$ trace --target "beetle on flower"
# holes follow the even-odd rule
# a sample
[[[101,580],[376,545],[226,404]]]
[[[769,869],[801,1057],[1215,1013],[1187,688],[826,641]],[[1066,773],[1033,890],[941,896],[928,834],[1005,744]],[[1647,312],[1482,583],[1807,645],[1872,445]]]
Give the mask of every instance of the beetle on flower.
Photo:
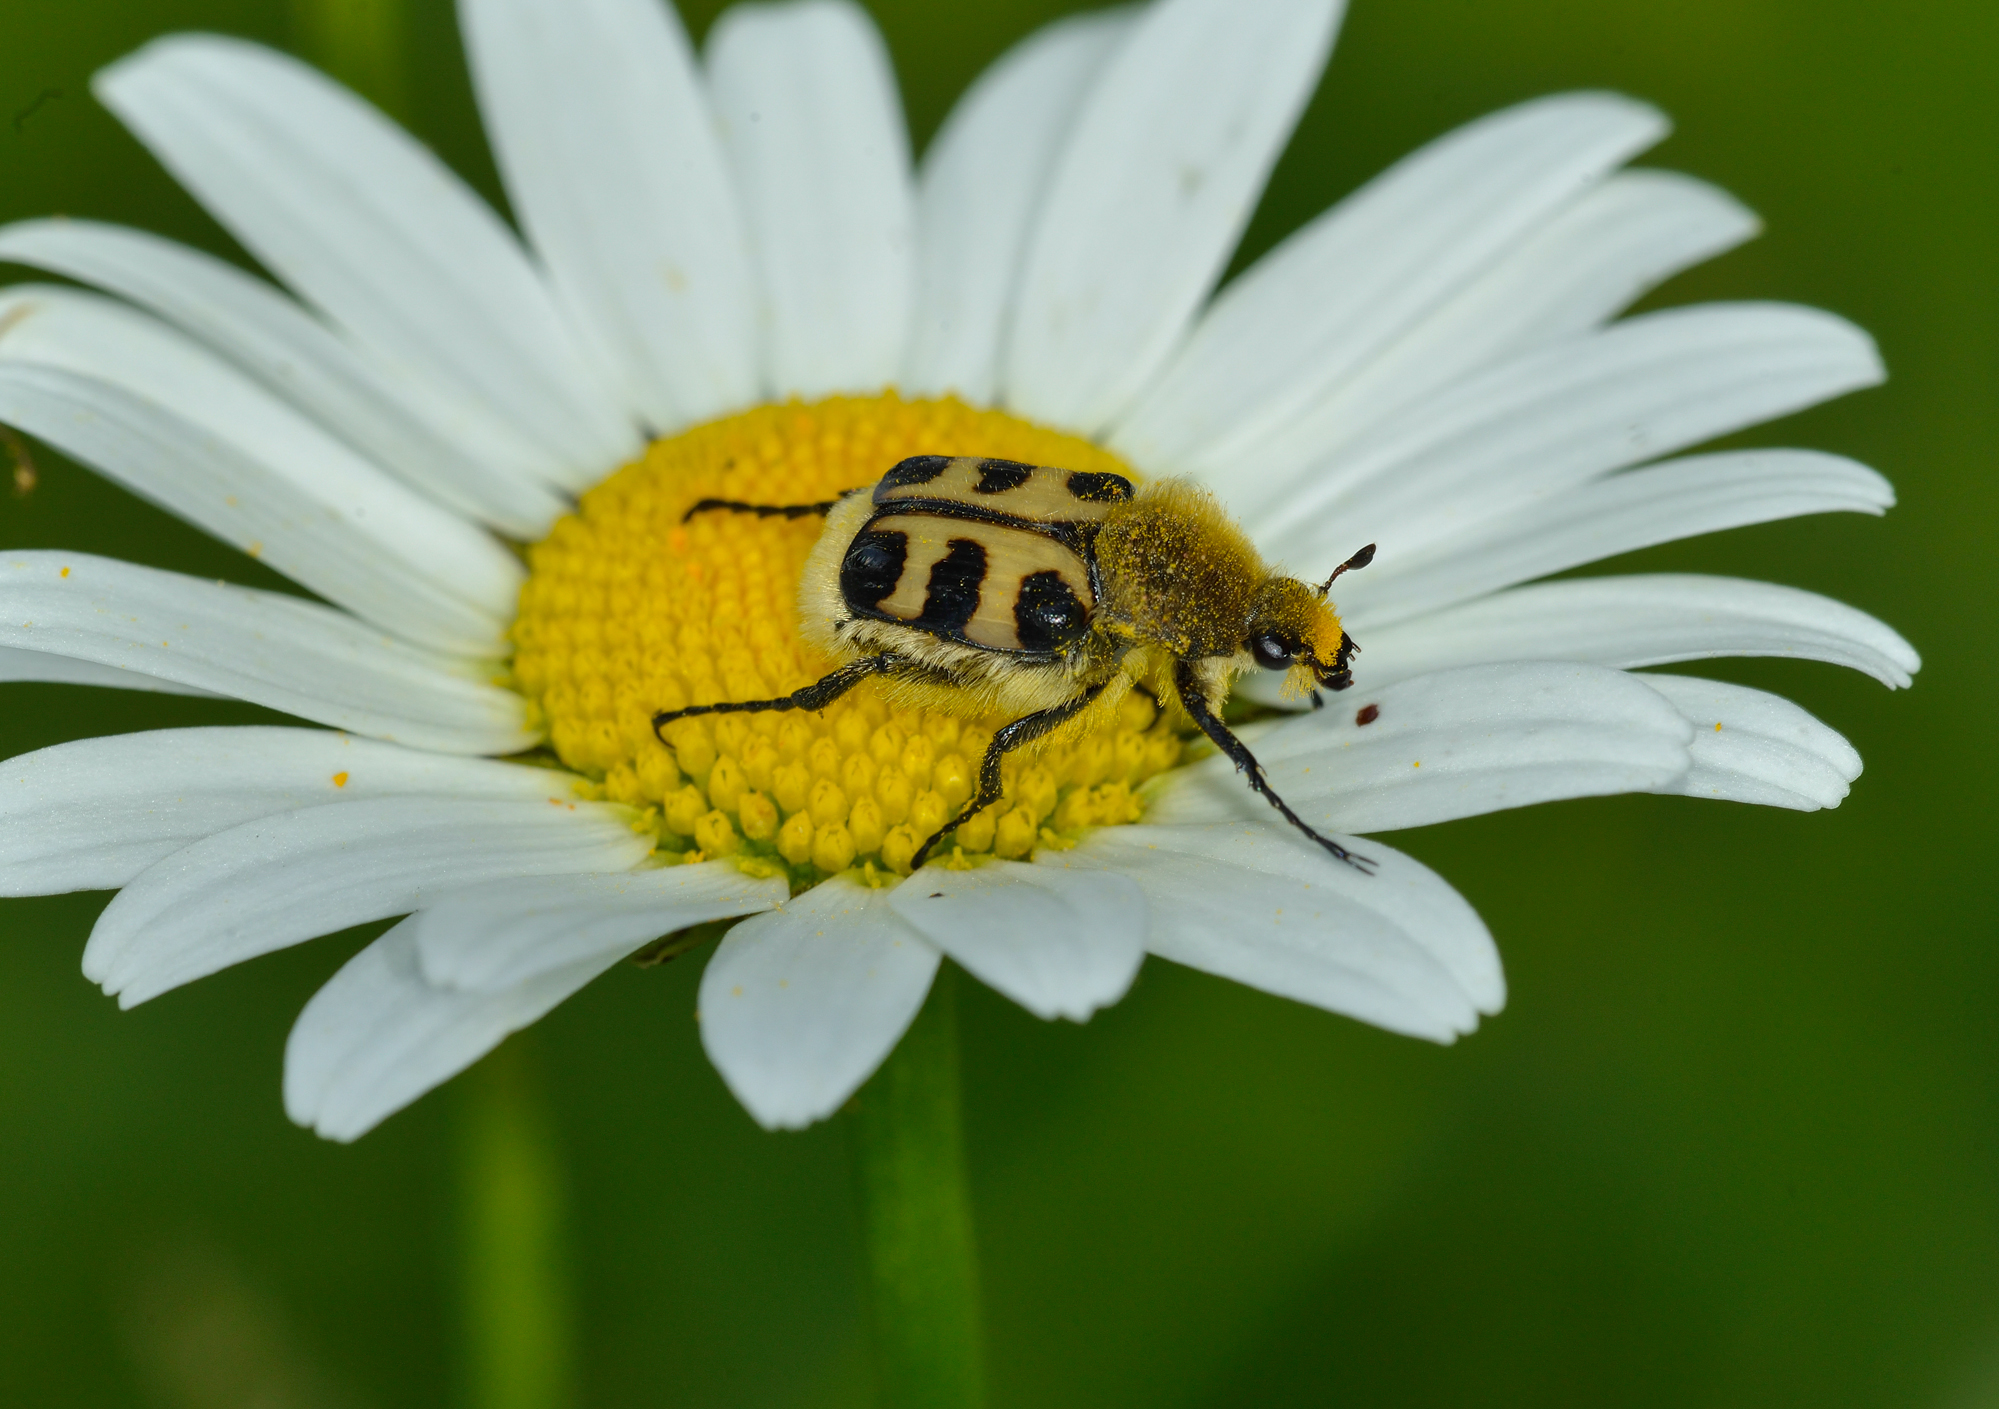
[[[973,84],[913,174],[887,54],[864,16],[839,0],[735,8],[718,21],[697,64],[674,14],[651,0],[461,0],[475,86],[520,234],[410,137],[311,69],[255,45],[203,35],[163,38],[100,74],[96,92],[283,287],[142,232],[71,219],[0,229],[0,255],[102,290],[22,284],[0,292],[0,416],[260,559],[321,602],[43,548],[0,556],[0,678],[232,695],[321,726],[172,730],[74,742],[10,761],[0,782],[0,887],[12,895],[115,888],[85,950],[85,971],[128,1006],[245,959],[356,924],[404,915],[306,1005],[285,1054],[286,1109],[329,1138],[353,1139],[659,936],[738,916],[702,977],[702,1039],[725,1081],[764,1125],[801,1126],[833,1112],[898,1042],[945,955],[1041,1016],[1080,1019],[1122,995],[1148,952],[1412,1035],[1448,1042],[1504,1002],[1502,968],[1486,927],[1445,882],[1377,834],[1558,798],[1650,790],[1811,810],[1838,804],[1861,765],[1839,735],[1772,694],[1635,667],[1744,653],[1815,657],[1906,686],[1918,658],[1889,627],[1825,597],[1761,582],[1691,575],[1536,580],[1641,546],[1793,515],[1886,509],[1888,484],[1852,461],[1809,451],[1677,452],[1880,380],[1870,339],[1834,316],[1779,304],[1719,304],[1617,316],[1652,285],[1751,236],[1754,217],[1703,183],[1624,165],[1666,131],[1643,103],[1592,92],[1529,101],[1445,135],[1342,200],[1218,292],[1217,281],[1329,53],[1341,14],[1332,0],[1170,0],[1058,22],[1026,39]],[[1270,786],[1311,830],[1370,858],[1374,875],[1343,864],[1255,801],[1225,755],[1199,756],[1185,716],[1138,692],[1001,773],[999,802],[958,822],[951,852],[902,885],[919,841],[961,815],[1001,720],[952,700],[897,701],[866,680],[820,710],[692,713],[690,705],[783,698],[827,675],[826,642],[802,635],[798,585],[823,528],[816,516],[688,512],[705,499],[766,506],[828,503],[912,456],[976,457],[1130,480],[1189,479],[1241,524],[1259,557],[1309,576],[1376,542],[1373,566],[1343,581],[1338,620],[1365,643],[1339,707],[1281,717],[1274,674],[1244,680],[1271,715],[1246,730]]]

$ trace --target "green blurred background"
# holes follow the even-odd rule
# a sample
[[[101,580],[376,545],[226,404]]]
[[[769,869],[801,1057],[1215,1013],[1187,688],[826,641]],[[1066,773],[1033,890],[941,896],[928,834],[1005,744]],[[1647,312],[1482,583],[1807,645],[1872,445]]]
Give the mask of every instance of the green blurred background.
[[[1708,673],[1785,692],[1849,735],[1869,765],[1845,806],[1816,816],[1651,797],[1568,803],[1400,836],[1481,908],[1507,956],[1510,1007],[1453,1050],[1405,1040],[1153,961],[1126,1002],[1084,1027],[1042,1024],[975,985],[962,985],[970,1147],[997,1405],[1999,1405],[1999,950],[1994,900],[1995,404],[1999,404],[1999,11],[1986,0],[1894,6],[1830,0],[1357,0],[1329,73],[1250,231],[1252,255],[1408,149],[1488,109],[1563,87],[1614,87],[1663,105],[1679,130],[1647,160],[1715,180],[1763,213],[1770,233],[1652,299],[1789,298],[1838,310],[1880,338],[1891,383],[1741,439],[1840,450],[1881,468],[1905,500],[1884,522],[1850,516],[1779,524],[1639,554],[1619,567],[1757,575],[1837,594],[1901,627],[1929,662],[1906,696],[1827,666],[1718,662]],[[565,1189],[579,1405],[866,1404],[870,1374],[847,1132],[761,1133],[702,1058],[691,1014],[700,959],[611,973],[488,1064],[346,1149],[293,1129],[278,1102],[281,1047],[296,1010],[365,936],[349,935],[269,957],[122,1015],[78,975],[79,950],[103,895],[0,903],[0,1401],[10,1405],[429,1406],[464,1401],[460,1165],[479,1139],[482,1091],[539,1092],[541,1173]],[[59,212],[130,222],[242,257],[87,95],[89,72],[162,30],[209,27],[321,53],[329,42],[277,0],[8,0],[0,18],[0,220]],[[38,488],[0,499],[0,547],[62,546],[275,587],[258,567],[40,450]],[[1061,5],[877,3],[920,142],[979,68]],[[456,167],[497,200],[446,0],[410,0],[403,67],[356,50],[345,62]],[[47,686],[0,685],[0,756],[100,732],[258,718],[248,707]],[[698,35],[719,6],[685,12]]]

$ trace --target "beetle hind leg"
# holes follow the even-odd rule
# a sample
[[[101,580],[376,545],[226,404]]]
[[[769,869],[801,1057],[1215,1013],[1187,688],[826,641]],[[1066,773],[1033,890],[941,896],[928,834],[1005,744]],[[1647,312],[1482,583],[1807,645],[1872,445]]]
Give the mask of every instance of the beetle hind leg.
[[[662,728],[682,718],[721,713],[754,713],[795,710],[815,711],[825,708],[865,680],[905,669],[909,663],[897,656],[887,653],[863,659],[838,669],[787,696],[755,701],[725,701],[657,712],[652,718],[653,731],[665,743]]]
[[[788,520],[827,516],[839,503],[858,490],[848,490],[829,500],[783,505],[755,503],[717,498],[705,498],[696,502],[683,516],[682,522],[686,523],[698,514],[715,511],[748,514],[761,518],[781,518]]]

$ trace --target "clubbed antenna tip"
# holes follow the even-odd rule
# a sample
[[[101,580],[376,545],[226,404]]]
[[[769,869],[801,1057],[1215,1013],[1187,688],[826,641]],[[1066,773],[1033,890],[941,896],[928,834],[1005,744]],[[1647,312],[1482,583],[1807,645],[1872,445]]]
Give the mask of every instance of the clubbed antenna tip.
[[[1322,598],[1327,596],[1334,581],[1348,571],[1366,567],[1372,562],[1376,551],[1376,544],[1370,543],[1359,550],[1343,563],[1336,568],[1318,590],[1318,595]]]

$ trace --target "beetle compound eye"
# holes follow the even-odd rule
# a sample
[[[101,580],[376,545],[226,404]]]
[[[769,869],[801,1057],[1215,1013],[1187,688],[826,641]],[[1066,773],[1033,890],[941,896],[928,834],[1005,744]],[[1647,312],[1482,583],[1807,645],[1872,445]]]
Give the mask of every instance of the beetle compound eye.
[[[1274,635],[1266,633],[1255,637],[1249,642],[1250,650],[1258,665],[1269,670],[1287,669],[1293,662],[1293,650]]]

